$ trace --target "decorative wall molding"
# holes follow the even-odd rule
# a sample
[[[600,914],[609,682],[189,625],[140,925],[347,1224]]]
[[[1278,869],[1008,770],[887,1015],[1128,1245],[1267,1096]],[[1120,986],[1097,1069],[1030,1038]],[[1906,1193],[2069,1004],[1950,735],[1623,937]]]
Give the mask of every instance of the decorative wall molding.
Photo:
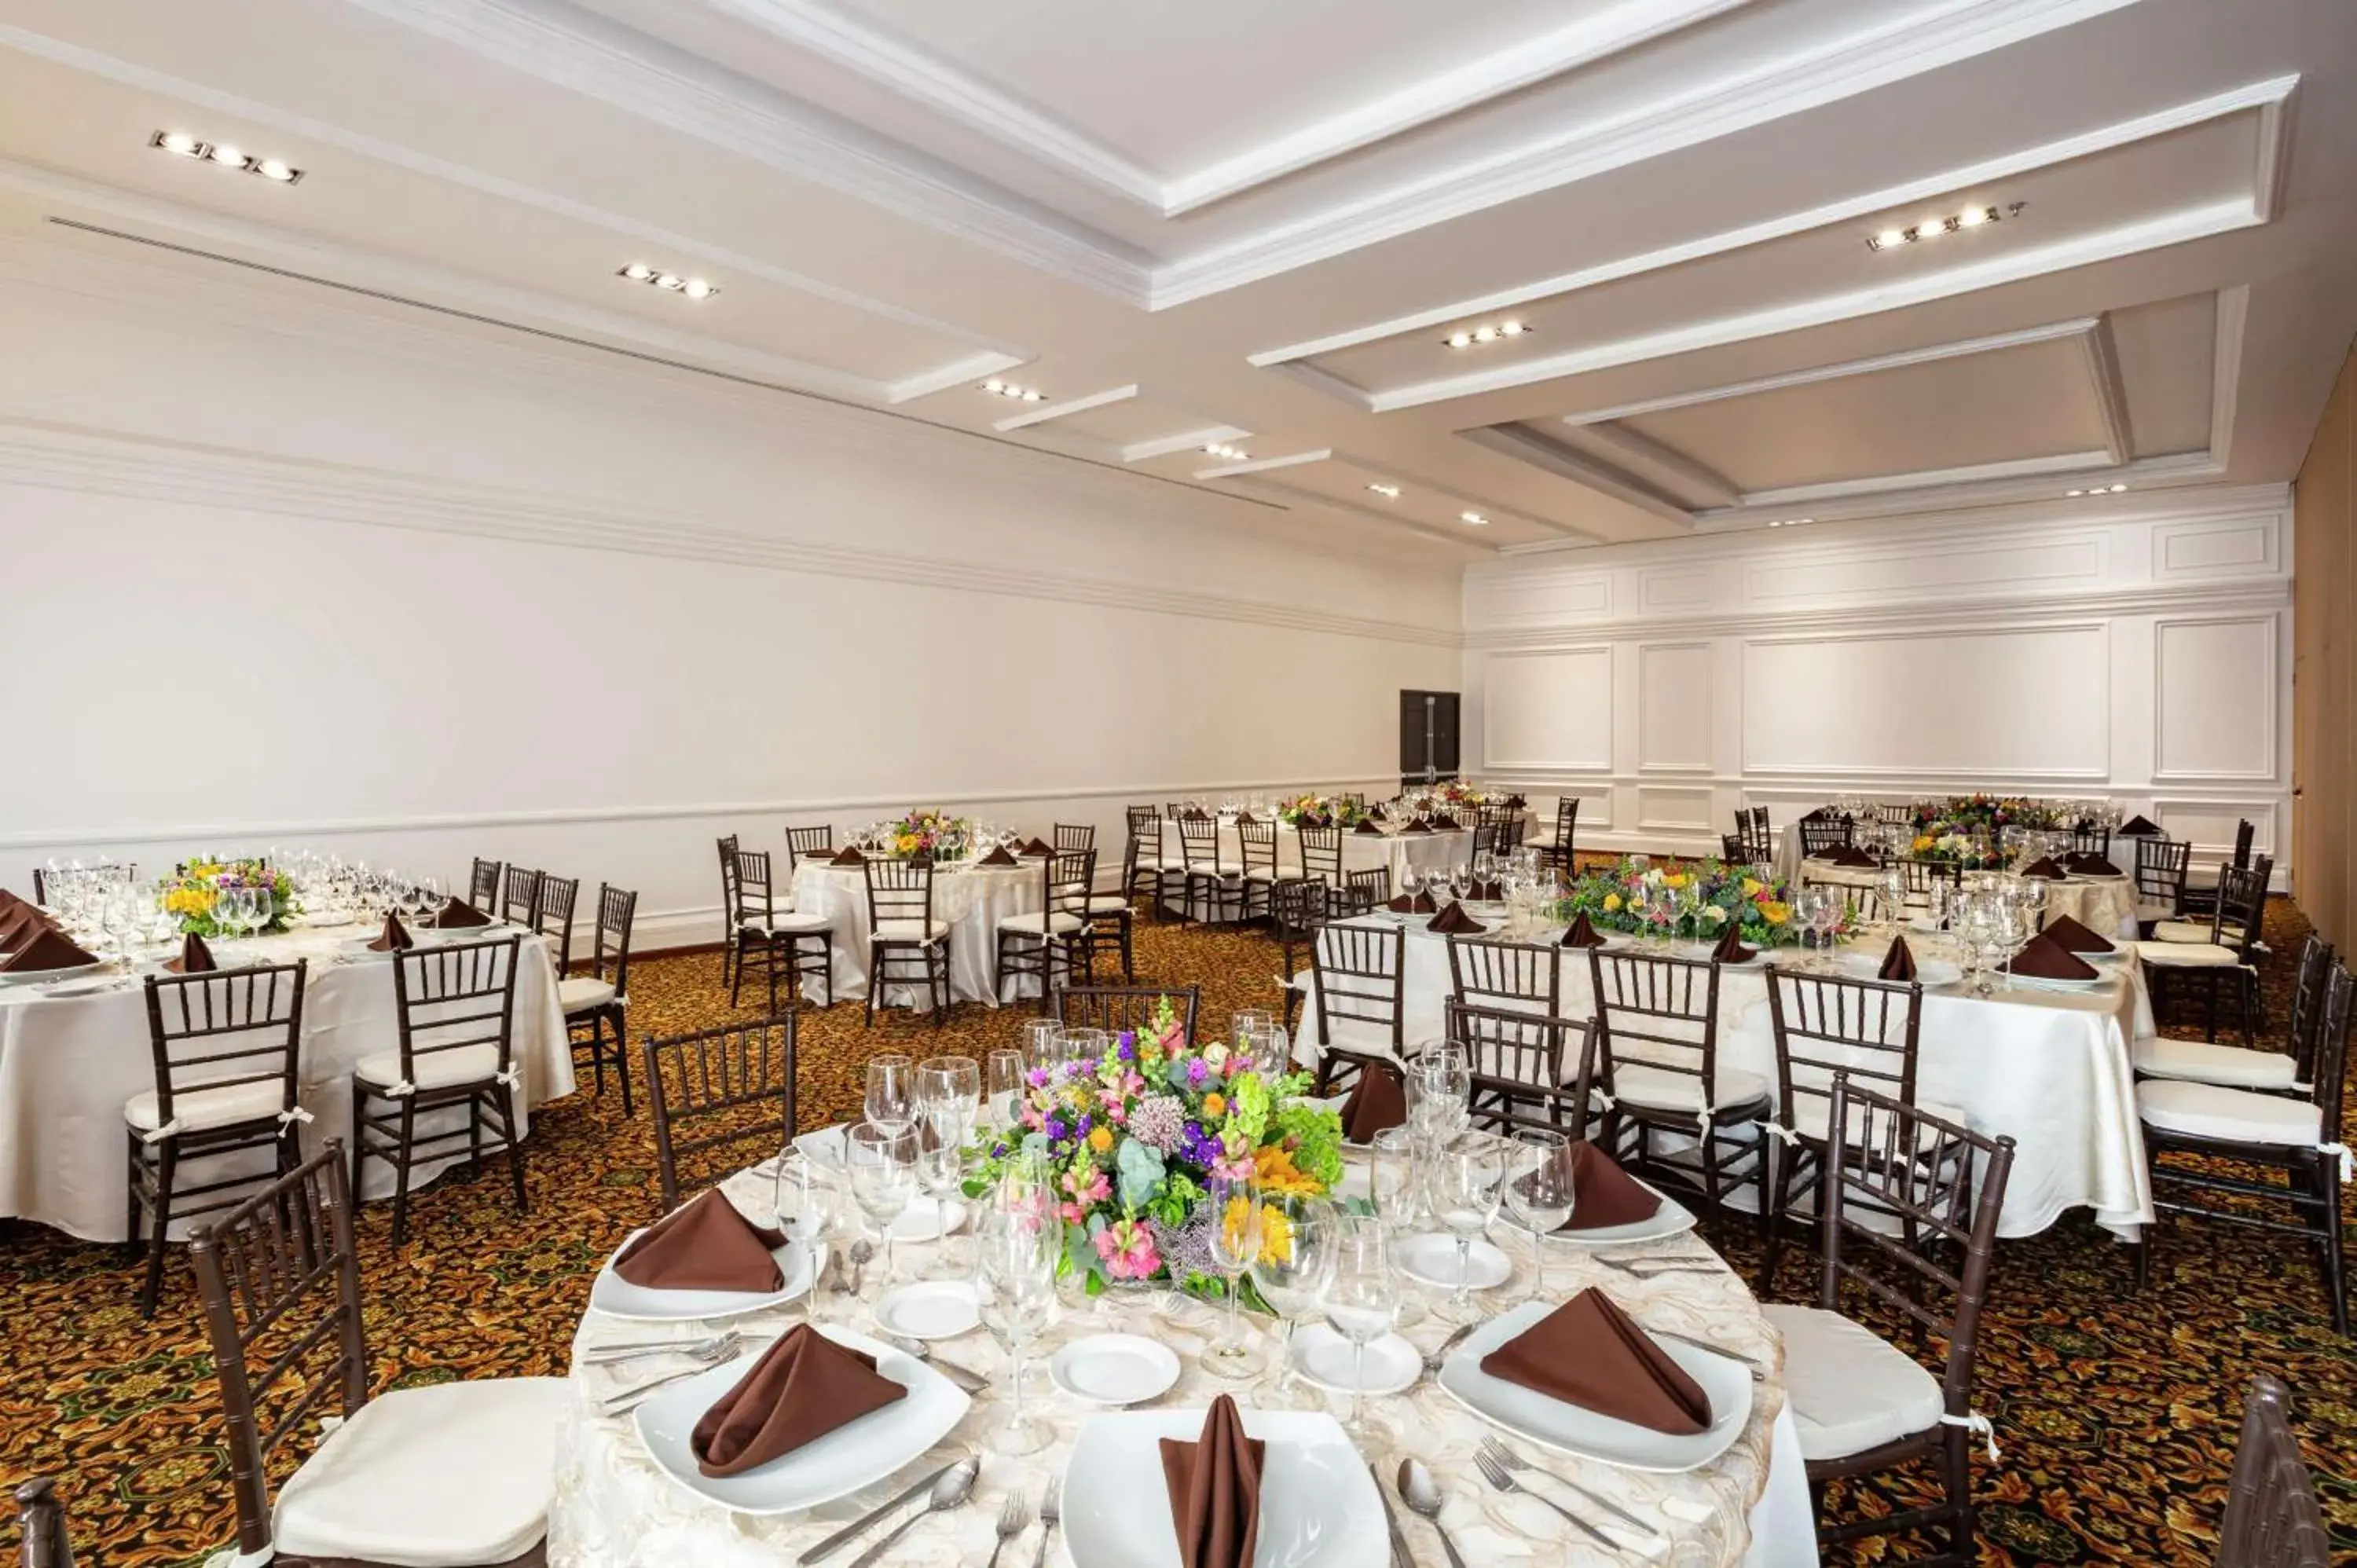
[[[2284,623],[2289,613],[2288,607],[2263,614],[2161,615],[2153,620],[2154,699],[2154,760],[2151,777],[2158,785],[2230,787],[2237,783],[2271,782],[2280,776],[2283,752],[2283,694],[2277,673]],[[2251,683],[2232,685],[2222,695],[2235,711],[2257,714],[2261,723],[2255,766],[2240,768],[2194,769],[2167,768],[2174,725],[2168,707],[2172,693],[2192,684],[2205,672],[2199,668],[2173,671],[2169,651],[2171,630],[2201,628],[2245,627],[2258,629],[2259,666]]]

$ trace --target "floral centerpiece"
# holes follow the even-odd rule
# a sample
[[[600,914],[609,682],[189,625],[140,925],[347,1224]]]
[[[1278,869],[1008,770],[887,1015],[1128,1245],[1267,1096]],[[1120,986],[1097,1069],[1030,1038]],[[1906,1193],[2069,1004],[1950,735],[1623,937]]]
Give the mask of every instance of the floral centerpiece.
[[[952,817],[937,811],[920,811],[884,826],[880,834],[888,855],[896,860],[925,859],[952,860],[963,857],[972,843],[973,824],[971,819]]]
[[[293,915],[299,912],[291,878],[285,872],[273,870],[259,858],[226,859],[201,857],[183,865],[164,885],[163,904],[167,912],[178,918],[180,930],[205,936],[222,934],[214,918],[215,905],[223,890],[265,887],[270,893],[271,919],[259,929],[271,932],[284,931]]]
[[[1487,789],[1471,780],[1460,779],[1439,782],[1431,792],[1435,800],[1448,809],[1470,808],[1503,802],[1504,797],[1498,791]]]
[[[1744,943],[1760,949],[1796,944],[1804,933],[1793,918],[1792,892],[1785,882],[1760,877],[1753,869],[1713,859],[1654,866],[1630,857],[1609,869],[1582,875],[1555,908],[1555,917],[1566,921],[1584,912],[1595,928],[1644,936],[1716,941],[1733,925]],[[1853,934],[1855,916],[1846,907],[1836,935]]]
[[[1362,804],[1348,797],[1330,797],[1311,793],[1281,800],[1275,810],[1279,820],[1295,828],[1353,827],[1370,814]]]
[[[976,1151],[979,1171],[969,1190],[978,1194],[1020,1155],[1041,1155],[1050,1169],[1066,1239],[1061,1273],[1082,1278],[1091,1296],[1111,1284],[1166,1281],[1198,1295],[1224,1294],[1211,1257],[1209,1184],[1212,1176],[1254,1179],[1268,1195],[1317,1197],[1328,1194],[1342,1177],[1340,1116],[1336,1110],[1296,1098],[1309,1085],[1308,1073],[1265,1074],[1253,1059],[1217,1041],[1199,1048],[1189,1042],[1165,998],[1147,1030],[1120,1032],[1104,1057],[1031,1069],[1017,1112],[1020,1126],[985,1135]],[[1281,1257],[1289,1245],[1282,1214],[1272,1207],[1263,1214],[1263,1251]]]

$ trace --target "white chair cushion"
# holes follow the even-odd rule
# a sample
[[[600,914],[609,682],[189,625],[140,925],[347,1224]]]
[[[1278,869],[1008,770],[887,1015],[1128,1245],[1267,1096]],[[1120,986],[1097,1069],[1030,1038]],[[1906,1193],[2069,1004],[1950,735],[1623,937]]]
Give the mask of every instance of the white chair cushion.
[[[425,1090],[492,1079],[499,1069],[498,1047],[486,1043],[419,1054],[416,1064],[417,1077],[413,1080],[414,1088]],[[396,1049],[361,1058],[354,1067],[355,1075],[373,1086],[390,1087],[402,1081],[400,1053]]]
[[[2212,940],[2212,931],[2209,923],[2164,918],[2155,924],[2153,940],[2175,943],[2209,945]]]
[[[2234,949],[2207,942],[2193,943],[2152,940],[2135,942],[2133,946],[2140,961],[2149,967],[2238,967],[2242,962],[2240,955]]]
[[[1761,1314],[1784,1337],[1786,1391],[1804,1460],[1833,1460],[1867,1451],[1937,1425],[1945,1408],[1941,1384],[1928,1370],[1871,1331],[1836,1313],[1796,1305],[1764,1303]]]
[[[774,914],[767,925],[749,921],[745,929],[759,936],[778,936],[789,934],[815,934],[831,929],[831,922],[826,916],[815,913],[796,913],[789,911],[781,915]]]
[[[565,1379],[470,1380],[395,1391],[371,1401],[328,1437],[281,1489],[273,1520],[274,1545],[281,1556],[357,1559],[407,1568],[437,1568],[502,1563],[529,1550],[544,1537],[554,1491],[555,1434],[568,1393]]]
[[[1615,1064],[1610,1092],[1620,1102],[1648,1109],[1684,1111],[1699,1114],[1702,1109],[1700,1077],[1632,1062]],[[1720,1064],[1717,1072],[1717,1101],[1719,1108],[1747,1104],[1766,1098],[1770,1088],[1765,1078]]]
[[[617,991],[611,983],[590,976],[576,976],[560,980],[558,986],[558,998],[561,1009],[567,1016],[602,1007],[614,999]]]
[[[1096,915],[1109,915],[1130,912],[1131,907],[1129,899],[1118,895],[1095,896],[1090,899],[1088,907],[1091,913]]]
[[[2154,1079],[2138,1083],[2135,1089],[2140,1120],[2156,1128],[2197,1137],[2273,1146],[2312,1147],[2319,1143],[2320,1111],[2311,1102],[2244,1090],[2176,1079]]]
[[[283,1109],[281,1082],[274,1079],[175,1093],[175,1118],[183,1131],[198,1131],[274,1116]],[[138,1093],[125,1101],[124,1115],[129,1125],[142,1133],[154,1131],[160,1123],[158,1098],[153,1090]]]
[[[1029,912],[1005,917],[998,923],[998,929],[1021,934],[1038,935],[1042,933],[1043,923],[1057,935],[1066,935],[1081,930],[1086,922],[1078,916],[1060,911],[1044,915],[1040,912]]]
[[[1831,1100],[1824,1095],[1795,1091],[1792,1114],[1795,1132],[1822,1143],[1829,1142]],[[1915,1107],[1924,1114],[1961,1126],[1970,1126],[1969,1119],[1963,1110],[1918,1099]],[[1854,1143],[1865,1135],[1868,1126],[1867,1107],[1852,1105],[1846,1119],[1850,1140]],[[1931,1130],[1925,1129],[1924,1147],[1918,1150],[1921,1155],[1937,1147]],[[1864,1086],[1878,1090],[1894,1090],[1896,1086],[1867,1081]]]
[[[889,941],[930,941],[946,934],[942,929],[929,929],[925,921],[912,918],[888,918],[874,922],[871,932],[875,938]]]
[[[2158,1037],[2136,1043],[2133,1065],[2136,1072],[2154,1077],[2253,1090],[2287,1089],[2295,1082],[2296,1065],[2290,1056],[2278,1052],[2226,1046],[2204,1041]]]

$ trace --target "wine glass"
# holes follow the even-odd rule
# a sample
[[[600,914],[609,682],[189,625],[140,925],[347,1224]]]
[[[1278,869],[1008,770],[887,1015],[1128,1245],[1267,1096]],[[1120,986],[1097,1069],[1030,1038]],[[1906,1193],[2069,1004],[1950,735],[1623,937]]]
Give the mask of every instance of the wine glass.
[[[909,1056],[885,1053],[871,1059],[866,1069],[864,1110],[867,1122],[896,1133],[908,1131],[914,1123],[916,1116],[912,1064]]]
[[[1497,1141],[1485,1136],[1467,1136],[1439,1150],[1431,1170],[1432,1202],[1442,1225],[1456,1240],[1458,1271],[1456,1284],[1444,1307],[1452,1321],[1466,1322],[1480,1316],[1481,1308],[1473,1297],[1470,1283],[1470,1245],[1486,1232],[1500,1206],[1505,1165],[1504,1152]]]
[[[1509,1177],[1505,1187],[1505,1203],[1532,1238],[1534,1295],[1544,1297],[1546,1291],[1544,1237],[1560,1229],[1572,1216],[1575,1197],[1573,1174],[1566,1135],[1549,1129],[1524,1129],[1518,1132],[1511,1150]]]
[[[1396,1233],[1403,1233],[1415,1223],[1418,1215],[1415,1131],[1402,1124],[1378,1132],[1372,1141],[1372,1156],[1370,1187],[1376,1217]]]
[[[1051,1209],[1001,1208],[992,1215],[979,1240],[978,1296],[983,1322],[1008,1350],[1012,1362],[1009,1378],[1012,1393],[1008,1419],[991,1434],[992,1447],[1011,1456],[1033,1454],[1047,1446],[1053,1437],[1046,1423],[1027,1413],[1023,1396],[1025,1355],[1032,1343],[1050,1326],[1056,1308],[1055,1283],[1062,1251],[1062,1228]]]
[[[988,1119],[995,1132],[1002,1137],[1010,1136],[1018,1124],[1026,1082],[1026,1055],[1018,1049],[1002,1047],[990,1050],[985,1064]]]
[[[1024,1021],[1022,1027],[1022,1054],[1027,1066],[1033,1069],[1052,1069],[1064,1058],[1062,1045],[1064,1031],[1061,1021],[1050,1018],[1034,1018]]]
[[[1249,1270],[1261,1296],[1276,1313],[1275,1344],[1284,1367],[1268,1402],[1284,1409],[1323,1409],[1323,1398],[1302,1385],[1290,1348],[1296,1326],[1302,1315],[1315,1307],[1333,1265],[1332,1224],[1336,1210],[1328,1199],[1293,1195],[1265,1197],[1262,1208],[1263,1243]]]
[[[1454,1045],[1427,1046],[1410,1064],[1407,1079],[1410,1122],[1427,1143],[1443,1144],[1462,1133],[1469,1122],[1470,1066],[1465,1053]]]
[[[1064,1036],[1064,1076],[1069,1078],[1077,1070],[1092,1069],[1096,1064],[1101,1063],[1111,1048],[1111,1036],[1103,1029],[1083,1028],[1066,1031]]]
[[[1243,1338],[1240,1313],[1242,1287],[1245,1273],[1262,1253],[1263,1215],[1255,1184],[1244,1178],[1213,1176],[1207,1184],[1206,1199],[1211,1220],[1209,1238],[1210,1258],[1228,1287],[1227,1327],[1222,1340],[1202,1353],[1201,1367],[1219,1378],[1240,1380],[1258,1375],[1265,1359]]]
[[[917,1066],[916,1100],[919,1114],[944,1131],[954,1129],[954,1142],[963,1144],[977,1120],[981,1102],[981,1075],[978,1064],[965,1056],[945,1056],[927,1058]]]
[[[1332,1236],[1333,1262],[1320,1301],[1327,1322],[1352,1346],[1351,1400],[1344,1429],[1363,1452],[1387,1444],[1396,1434],[1389,1423],[1368,1409],[1363,1399],[1365,1346],[1394,1330],[1403,1294],[1393,1274],[1390,1232],[1378,1219],[1363,1217],[1337,1217]]]
[[[437,916],[446,901],[441,882],[437,876],[427,875],[415,878],[414,884],[419,897],[421,917],[431,915]]]
[[[853,1200],[881,1233],[884,1251],[882,1280],[888,1286],[892,1277],[894,1251],[893,1226],[907,1208],[914,1192],[917,1141],[908,1126],[892,1127],[867,1122],[850,1129],[845,1148]]]

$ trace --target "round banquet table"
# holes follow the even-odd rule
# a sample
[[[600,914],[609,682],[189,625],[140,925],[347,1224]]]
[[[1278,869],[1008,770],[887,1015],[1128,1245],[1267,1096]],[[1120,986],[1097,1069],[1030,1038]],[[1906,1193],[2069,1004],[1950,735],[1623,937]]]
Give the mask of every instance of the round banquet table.
[[[142,976],[157,971],[152,963],[93,993],[57,997],[32,983],[0,986],[0,1215],[34,1220],[95,1242],[126,1240],[125,1101],[156,1086]],[[363,1057],[398,1049],[392,961],[386,955],[350,950],[371,928],[356,925],[298,928],[285,933],[215,944],[222,966],[309,960],[298,1054],[297,1101],[314,1119],[298,1129],[307,1155],[330,1137],[350,1137],[351,1069]],[[574,1091],[572,1058],[547,940],[497,924],[464,940],[523,935],[517,960],[511,1051],[521,1077],[518,1137],[529,1131],[529,1108]],[[258,1176],[270,1172],[266,1149],[211,1158],[190,1167],[193,1180],[225,1178],[243,1162]],[[467,1125],[463,1106],[419,1118],[420,1135]],[[395,1176],[387,1163],[371,1161],[365,1197],[390,1197]],[[420,1162],[412,1174],[413,1189],[466,1158],[463,1153]]]
[[[1344,875],[1377,868],[1385,869],[1392,891],[1398,892],[1407,873],[1444,872],[1467,863],[1473,851],[1471,828],[1415,832],[1387,830],[1371,834],[1346,828],[1341,834],[1341,865]],[[1276,824],[1275,861],[1279,876],[1308,875],[1297,830],[1279,821]],[[1219,863],[1232,875],[1241,875],[1243,866],[1241,838],[1236,819],[1223,814],[1219,818]],[[1184,865],[1178,823],[1165,818],[1161,824],[1161,856],[1167,872],[1176,872]],[[1175,877],[1166,882],[1165,905],[1170,911],[1185,913],[1183,894]]]
[[[995,981],[998,923],[1006,917],[1039,911],[1044,895],[1042,857],[1032,857],[1014,868],[984,867],[970,862],[937,864],[932,891],[934,921],[949,929],[950,978],[952,999],[999,1004]],[[796,913],[822,915],[829,923],[834,987],[823,1002],[866,996],[869,988],[867,900],[864,867],[805,859],[795,869],[792,890]],[[922,1006],[923,987],[896,983],[887,1004]],[[1013,979],[1009,997],[1039,994],[1036,978]]]
[[[2048,882],[2045,915],[2048,921],[2067,915],[2099,934],[2127,941],[2137,939],[2140,913],[2133,878],[2075,877]],[[1803,860],[1798,871],[1798,884],[1872,889],[1880,884],[1881,872],[1870,868],[1835,866],[1819,860]]]
[[[578,1354],[603,1343],[702,1337],[712,1325],[627,1323],[588,1311],[576,1336],[571,1400],[558,1434],[555,1491],[547,1542],[551,1568],[638,1568],[655,1563],[694,1563],[699,1568],[776,1568],[962,1451],[984,1458],[973,1496],[963,1507],[921,1523],[894,1544],[885,1560],[898,1568],[970,1568],[988,1557],[1002,1501],[1011,1489],[1023,1492],[1035,1521],[1002,1561],[1024,1568],[1039,1551],[1038,1501],[1049,1477],[1060,1475],[1091,1410],[1050,1387],[1043,1368],[1057,1346],[1092,1332],[1149,1334],[1173,1347],[1184,1369],[1177,1387],[1138,1409],[1196,1410],[1224,1391],[1249,1412],[1276,1372],[1247,1384],[1225,1383],[1199,1370],[1194,1359],[1221,1325],[1214,1310],[1198,1305],[1183,1323],[1158,1317],[1146,1294],[1114,1291],[1092,1303],[1070,1292],[1059,1322],[1027,1357],[1026,1403],[1051,1422],[1056,1441],[1042,1452],[1018,1459],[991,1453],[990,1431],[1004,1417],[1009,1357],[979,1328],[934,1347],[938,1354],[991,1380],[956,1426],[928,1455],[856,1494],[801,1514],[737,1515],[688,1491],[651,1462],[630,1418],[602,1415],[598,1401],[687,1361],[671,1358],[584,1367]],[[1674,1568],[1737,1564],[1785,1568],[1819,1562],[1797,1431],[1783,1391],[1781,1340],[1732,1272],[1641,1280],[1606,1269],[1569,1246],[1549,1248],[1548,1285],[1553,1297],[1600,1283],[1645,1322],[1712,1340],[1766,1367],[1747,1427],[1720,1459],[1687,1474],[1647,1474],[1557,1455],[1534,1455],[1543,1464],[1660,1525],[1672,1545],[1651,1561]],[[1486,1564],[1603,1564],[1641,1561],[1637,1552],[1606,1552],[1531,1498],[1492,1494],[1480,1479],[1470,1455],[1489,1428],[1426,1378],[1408,1392],[1379,1402],[1402,1428],[1399,1441],[1372,1459],[1388,1497],[1400,1457],[1412,1452],[1432,1466],[1448,1495],[1442,1520],[1471,1562]],[[767,1218],[770,1179],[739,1171],[722,1188],[748,1217]],[[802,1302],[730,1322],[750,1336],[773,1336],[804,1319]],[[1430,1527],[1393,1502],[1417,1563],[1442,1561]],[[1644,1245],[1648,1252],[1717,1262],[1692,1234]],[[1437,1346],[1449,1326],[1431,1316],[1401,1330],[1423,1350]],[[872,1333],[866,1309],[856,1298],[834,1297],[834,1320]],[[915,1279],[935,1249],[900,1243],[899,1279]],[[1523,1248],[1509,1245],[1518,1273],[1498,1294],[1517,1299],[1528,1289]],[[878,1529],[825,1560],[840,1568],[882,1535]],[[1591,1520],[1603,1512],[1539,1481]],[[1699,1521],[1663,1515],[1659,1505],[1674,1498]],[[1060,1530],[1048,1561],[1071,1565]],[[1157,1476],[1138,1506],[1164,1506]],[[1329,1406],[1339,1419],[1349,1402],[1338,1393]]]

